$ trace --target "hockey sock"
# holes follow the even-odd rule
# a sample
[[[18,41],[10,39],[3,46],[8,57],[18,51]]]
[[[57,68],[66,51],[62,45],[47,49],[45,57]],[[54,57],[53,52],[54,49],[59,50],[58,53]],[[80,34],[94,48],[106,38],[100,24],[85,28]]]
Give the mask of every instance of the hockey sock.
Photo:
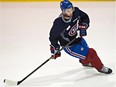
[[[90,62],[92,66],[96,68],[98,71],[102,69],[103,65],[95,50],[93,48],[89,48],[89,51],[86,58],[88,61],[89,62]]]

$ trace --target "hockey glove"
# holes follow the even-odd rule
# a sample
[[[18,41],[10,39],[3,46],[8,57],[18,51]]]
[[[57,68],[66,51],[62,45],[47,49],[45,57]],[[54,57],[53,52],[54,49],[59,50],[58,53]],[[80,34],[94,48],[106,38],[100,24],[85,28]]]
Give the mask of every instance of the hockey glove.
[[[80,35],[81,36],[87,36],[87,31],[86,31],[88,27],[89,26],[85,23],[83,23],[79,25]]]
[[[61,56],[61,52],[58,52],[59,48],[55,48],[54,46],[50,45],[51,55],[52,58],[55,59]]]

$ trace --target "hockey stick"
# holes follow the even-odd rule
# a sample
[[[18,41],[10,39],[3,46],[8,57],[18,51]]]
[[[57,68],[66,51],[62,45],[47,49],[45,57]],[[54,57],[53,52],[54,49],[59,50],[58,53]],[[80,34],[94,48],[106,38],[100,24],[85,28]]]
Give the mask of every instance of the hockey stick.
[[[48,59],[39,66],[29,74],[21,80],[19,81],[14,81],[6,79],[4,79],[4,83],[11,85],[19,85],[20,84],[30,76],[40,68],[45,64],[52,59],[54,58],[52,57],[51,57]],[[59,50],[58,49],[57,53],[61,51],[65,48],[69,46],[72,42],[76,40],[76,38],[73,39],[73,40],[68,43],[68,44],[64,46]],[[78,26],[79,20],[77,20],[77,28]],[[79,38],[79,35],[78,36]]]

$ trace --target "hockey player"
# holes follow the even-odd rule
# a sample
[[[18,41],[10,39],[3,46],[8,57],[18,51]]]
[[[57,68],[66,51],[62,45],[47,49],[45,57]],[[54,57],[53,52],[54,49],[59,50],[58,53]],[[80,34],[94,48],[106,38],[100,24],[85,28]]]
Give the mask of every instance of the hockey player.
[[[60,48],[60,46],[64,46],[77,36],[77,31],[79,31],[81,37],[77,39],[67,47],[64,50],[66,53],[76,58],[79,58],[80,63],[84,66],[90,67],[94,67],[97,71],[103,73],[108,74],[112,73],[112,70],[109,68],[104,66],[104,65],[98,56],[96,52],[93,48],[89,48],[89,47],[86,42],[84,38],[81,38],[88,35],[87,34],[87,30],[89,26],[90,21],[88,16],[85,12],[81,11],[78,7],[73,7],[73,5],[70,1],[66,0],[62,1],[61,1],[60,5],[62,13],[61,14],[58,18],[56,18],[54,22],[50,32],[50,36],[49,39],[51,43],[50,48],[52,55],[53,58],[55,59],[61,56],[61,54],[59,51],[57,54],[57,52]],[[79,24],[78,22],[79,20]]]

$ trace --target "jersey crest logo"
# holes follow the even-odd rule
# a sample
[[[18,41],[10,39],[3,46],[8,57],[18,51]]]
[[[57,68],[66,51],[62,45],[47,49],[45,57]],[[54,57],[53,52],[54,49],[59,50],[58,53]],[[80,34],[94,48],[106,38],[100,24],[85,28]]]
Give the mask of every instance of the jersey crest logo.
[[[78,29],[77,26],[77,22],[70,30],[68,34],[71,36],[77,35],[76,34]]]

